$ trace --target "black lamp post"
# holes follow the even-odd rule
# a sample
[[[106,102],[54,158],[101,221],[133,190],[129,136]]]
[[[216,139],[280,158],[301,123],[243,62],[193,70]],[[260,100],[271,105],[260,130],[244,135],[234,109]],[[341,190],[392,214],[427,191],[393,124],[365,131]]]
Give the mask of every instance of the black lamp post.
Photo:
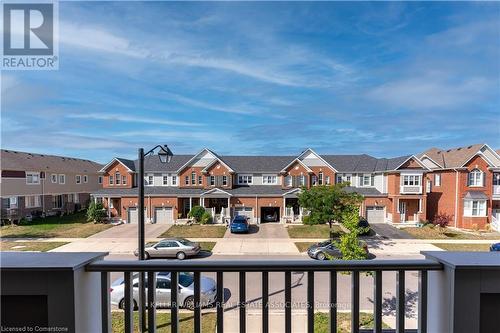
[[[139,170],[138,183],[138,203],[139,215],[138,238],[138,260],[145,260],[145,229],[144,206],[144,158],[150,154],[153,154],[155,150],[159,148],[158,154],[161,163],[170,163],[173,154],[167,145],[157,145],[146,153],[144,153],[144,148],[139,148],[138,153]],[[145,279],[145,273],[142,271],[139,275],[139,326],[142,332],[146,332],[145,291],[145,287],[144,283]]]

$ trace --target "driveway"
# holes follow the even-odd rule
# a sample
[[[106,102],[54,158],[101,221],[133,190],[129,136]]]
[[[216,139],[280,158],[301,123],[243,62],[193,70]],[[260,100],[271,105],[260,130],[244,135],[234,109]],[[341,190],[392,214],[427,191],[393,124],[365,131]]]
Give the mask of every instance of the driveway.
[[[379,236],[384,239],[414,239],[411,235],[404,231],[388,224],[382,223],[373,223],[369,225],[376,233]]]
[[[138,234],[138,224],[122,224],[106,230],[88,237],[90,238],[137,238]],[[145,238],[154,238],[159,237],[162,233],[166,231],[170,228],[171,224],[157,224],[145,223]]]
[[[222,255],[297,255],[299,252],[292,240],[289,237],[283,225],[278,223],[267,223],[258,225],[252,225],[249,234],[232,234],[228,229],[223,239],[218,241],[212,251],[213,254]]]

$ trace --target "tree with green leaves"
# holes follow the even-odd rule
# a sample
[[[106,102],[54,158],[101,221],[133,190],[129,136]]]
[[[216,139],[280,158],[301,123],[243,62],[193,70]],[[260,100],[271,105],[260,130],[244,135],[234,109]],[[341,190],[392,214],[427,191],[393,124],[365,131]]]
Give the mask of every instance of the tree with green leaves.
[[[346,183],[341,184],[318,186],[314,186],[308,189],[303,187],[298,196],[300,206],[309,211],[309,215],[303,223],[312,224],[323,224],[335,221],[341,222],[343,213],[346,207],[353,205],[359,206],[363,199],[363,197],[356,193],[349,193],[344,190]]]
[[[342,254],[342,260],[355,260],[366,259],[366,252],[363,247],[363,243],[360,242],[359,238],[359,234],[366,232],[365,228],[361,228],[358,226],[359,220],[359,205],[352,203],[345,206],[340,214],[341,218],[340,222],[350,231],[340,236],[339,240],[334,243],[338,247]]]
[[[102,203],[93,202],[92,201],[87,209],[86,215],[87,217],[87,221],[96,223],[100,223],[104,221],[106,214],[104,207]]]

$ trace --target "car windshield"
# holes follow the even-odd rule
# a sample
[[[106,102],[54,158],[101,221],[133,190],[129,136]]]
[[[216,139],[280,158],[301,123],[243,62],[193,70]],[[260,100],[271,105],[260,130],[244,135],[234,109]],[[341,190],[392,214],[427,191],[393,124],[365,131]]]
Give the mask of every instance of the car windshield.
[[[234,219],[233,222],[235,224],[243,224],[247,221],[244,219]]]
[[[178,241],[182,244],[186,246],[193,246],[196,245],[192,242],[186,239],[179,239]]]
[[[191,273],[187,273],[183,272],[179,274],[179,284],[184,287],[188,287],[189,286],[193,283],[194,279],[193,275]]]
[[[317,244],[322,247],[329,245],[330,243],[331,245],[331,241],[327,240],[329,241],[324,241]]]

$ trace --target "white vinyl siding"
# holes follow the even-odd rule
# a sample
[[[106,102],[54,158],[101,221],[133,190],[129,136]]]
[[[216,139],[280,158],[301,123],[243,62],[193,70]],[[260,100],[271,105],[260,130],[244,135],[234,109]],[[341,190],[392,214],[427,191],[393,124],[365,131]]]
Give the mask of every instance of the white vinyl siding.
[[[471,217],[485,217],[486,215],[486,206],[487,208],[486,200],[465,200],[464,203],[464,216]]]

